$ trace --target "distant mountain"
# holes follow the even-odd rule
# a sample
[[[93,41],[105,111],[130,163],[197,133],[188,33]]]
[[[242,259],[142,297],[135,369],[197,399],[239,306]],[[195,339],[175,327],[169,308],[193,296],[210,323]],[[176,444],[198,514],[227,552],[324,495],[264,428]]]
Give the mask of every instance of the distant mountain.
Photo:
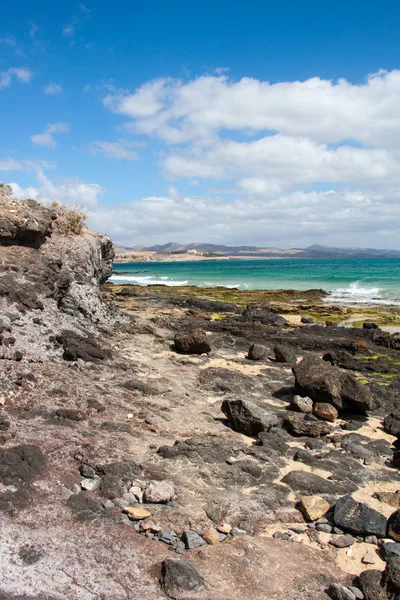
[[[356,247],[347,247],[343,248],[337,247],[326,246],[314,244],[304,249],[304,250],[309,251],[332,254],[349,255],[353,256],[386,257],[400,257],[400,250],[386,249],[360,248]]]
[[[149,252],[157,254],[163,254],[184,253],[194,249],[199,252],[227,256],[236,257],[295,258],[335,258],[358,257],[363,258],[370,257],[400,257],[400,250],[364,248],[351,247],[345,248],[333,247],[314,244],[304,248],[281,249],[273,247],[239,246],[229,246],[216,244],[202,243],[198,243],[182,244],[174,242],[164,244],[147,247],[141,246],[125,247],[119,244],[115,244],[117,254],[133,252]]]

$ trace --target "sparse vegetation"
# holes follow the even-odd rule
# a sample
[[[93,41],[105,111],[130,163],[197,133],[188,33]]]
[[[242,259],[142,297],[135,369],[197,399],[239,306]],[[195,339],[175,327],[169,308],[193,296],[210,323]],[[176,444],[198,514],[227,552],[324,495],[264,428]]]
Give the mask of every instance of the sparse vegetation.
[[[86,228],[86,223],[87,215],[84,214],[79,206],[68,207],[55,202],[50,205],[55,210],[56,216],[53,226],[54,230],[64,235],[80,235]]]

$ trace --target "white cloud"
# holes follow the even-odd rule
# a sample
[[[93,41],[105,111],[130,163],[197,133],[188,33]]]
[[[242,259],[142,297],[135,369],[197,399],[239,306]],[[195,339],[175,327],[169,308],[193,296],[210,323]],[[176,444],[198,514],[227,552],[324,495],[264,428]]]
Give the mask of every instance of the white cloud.
[[[39,30],[39,26],[34,22],[31,22],[30,28],[29,30],[29,34],[32,39],[34,39],[38,30]]]
[[[63,133],[69,131],[69,127],[67,123],[57,122],[58,123],[49,124],[44,132],[40,134],[35,134],[30,137],[32,144],[44,146],[49,148],[53,148],[57,146],[56,140],[54,138],[52,134]]]
[[[63,27],[62,31],[62,35],[66,37],[74,37],[75,33],[75,23],[71,23]]]
[[[108,158],[131,160],[137,160],[139,157],[138,153],[131,149],[135,144],[131,142],[124,140],[120,140],[116,142],[102,141],[98,141],[92,142],[89,146],[89,150],[93,155],[102,154]]]
[[[19,171],[24,170],[24,169],[23,165],[14,159],[10,158],[7,159],[1,160],[0,161],[0,171]]]
[[[61,85],[57,84],[49,84],[44,87],[44,93],[47,95],[57,95],[63,91],[63,89]]]
[[[39,167],[36,175],[38,185],[22,188],[18,183],[14,182],[10,184],[17,199],[33,198],[42,203],[49,203],[55,201],[67,205],[77,205],[87,209],[89,208],[93,210],[96,206],[98,202],[98,196],[106,191],[100,185],[93,183],[87,183],[77,179],[68,180],[58,184],[53,183],[43,172]]]
[[[21,83],[28,83],[33,79],[33,74],[30,70],[23,68],[11,68],[6,71],[0,73],[0,89],[8,87],[11,85],[13,78],[17,79]]]

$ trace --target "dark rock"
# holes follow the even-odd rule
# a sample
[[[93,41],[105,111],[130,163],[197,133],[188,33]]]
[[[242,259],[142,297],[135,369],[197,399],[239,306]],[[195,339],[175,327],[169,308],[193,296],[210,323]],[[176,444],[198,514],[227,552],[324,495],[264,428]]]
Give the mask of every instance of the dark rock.
[[[185,592],[193,592],[198,591],[204,588],[205,582],[203,578],[191,563],[183,559],[167,558],[163,560],[162,567],[161,583],[164,590],[168,596],[174,600],[180,600],[186,597]]]
[[[235,466],[239,468],[246,473],[247,473],[253,476],[254,478],[259,479],[262,475],[262,470],[254,461],[248,460],[240,460],[235,463],[234,462]]]
[[[381,584],[382,582],[382,572],[377,570],[368,570],[363,572],[359,575],[358,582],[359,586],[364,595],[364,600],[387,600],[387,595]]]
[[[391,435],[398,437],[400,436],[400,413],[391,413],[386,416],[383,422],[383,428],[385,432]]]
[[[260,323],[266,325],[278,327],[284,327],[288,325],[287,321],[282,317],[278,315],[271,311],[269,303],[250,303],[243,311],[241,317],[243,321]]]
[[[383,574],[383,581],[386,587],[387,595],[390,600],[398,600],[400,596],[400,558],[398,557],[388,559],[386,568]]]
[[[74,409],[62,408],[60,408],[55,410],[55,416],[62,419],[66,419],[77,422],[82,421],[87,419],[87,415],[83,411]]]
[[[391,542],[387,542],[381,546],[380,551],[383,560],[387,561],[391,558],[400,557],[400,543]]]
[[[85,337],[80,335],[73,331],[68,330],[64,330],[57,337],[57,342],[63,346],[64,350],[63,356],[65,360],[75,361],[79,358],[88,362],[97,362],[111,357],[111,351],[103,348],[96,342],[94,338],[89,336]]]
[[[249,348],[247,358],[250,360],[260,360],[265,358],[267,354],[268,351],[266,347],[262,345],[258,344],[252,344]]]
[[[5,450],[0,450],[0,482],[6,485],[16,485],[21,482],[28,482],[42,475],[46,466],[46,462],[42,452],[38,446],[32,445],[21,445]]]
[[[72,511],[78,521],[82,522],[91,521],[108,515],[101,504],[88,497],[82,493],[80,494],[73,494],[67,501],[67,505]]]
[[[303,396],[308,396],[315,402],[326,402],[330,403],[340,397],[341,372],[336,368],[331,366],[326,362],[319,358],[314,356],[307,356],[293,368],[295,377],[295,388],[297,393]]]
[[[337,495],[337,485],[332,481],[323,478],[313,473],[305,471],[291,471],[282,478],[282,482],[287,484],[294,492],[299,492],[303,495],[309,496],[317,494],[324,494]]]
[[[292,435],[297,436],[319,437],[331,433],[333,430],[332,426],[327,423],[322,421],[309,419],[308,416],[301,414],[286,415],[283,420],[283,425]]]
[[[385,537],[387,528],[387,520],[385,516],[365,504],[355,501],[349,494],[339,499],[335,506],[334,513],[334,519],[335,525],[356,535],[366,536],[367,535],[375,535],[378,537]]]
[[[315,321],[311,317],[303,316],[301,318],[301,323],[306,324],[313,324]]]
[[[341,384],[340,392],[342,400],[346,401],[355,409],[360,413],[363,414],[378,407],[379,403],[372,395],[368,387],[357,380],[351,375],[347,373],[343,376]]]
[[[356,538],[355,538],[349,534],[344,534],[346,535],[340,535],[336,537],[334,537],[328,542],[333,546],[339,548],[346,548],[351,546],[356,542]]]
[[[185,530],[183,533],[182,537],[182,541],[184,542],[187,549],[192,549],[199,546],[204,545],[208,544],[207,543],[200,535],[195,532],[191,530]]]
[[[43,554],[41,550],[36,548],[31,545],[25,545],[20,548],[18,554],[21,559],[25,565],[31,565],[36,563],[42,558]]]
[[[159,394],[159,390],[155,387],[139,379],[131,379],[123,383],[123,387],[128,390],[133,391],[138,391],[145,395],[155,395]]]
[[[275,361],[281,363],[285,363],[292,367],[296,365],[297,361],[297,356],[293,349],[285,345],[279,344],[280,345],[275,345],[273,349],[275,357]]]
[[[312,399],[308,397],[304,397],[297,395],[295,395],[292,400],[290,405],[290,409],[295,410],[301,412],[305,414],[311,413],[313,409],[313,403]]]
[[[391,514],[388,520],[388,527],[387,531],[389,536],[393,538],[396,542],[400,542],[400,509],[397,510]]]
[[[176,351],[185,354],[199,354],[208,353],[211,351],[211,347],[207,339],[206,333],[200,329],[195,329],[190,331],[176,334],[174,340],[175,347]]]
[[[371,330],[374,329],[378,329],[378,324],[374,322],[370,321],[367,321],[363,323],[363,329]]]
[[[274,413],[262,408],[251,402],[243,400],[224,400],[222,404],[221,409],[227,418],[230,425],[235,431],[251,436],[256,436],[261,432],[268,431],[273,427],[280,423],[279,417]]]
[[[80,475],[85,478],[91,478],[91,479],[95,477],[96,473],[95,469],[86,464],[82,464],[79,469]]]

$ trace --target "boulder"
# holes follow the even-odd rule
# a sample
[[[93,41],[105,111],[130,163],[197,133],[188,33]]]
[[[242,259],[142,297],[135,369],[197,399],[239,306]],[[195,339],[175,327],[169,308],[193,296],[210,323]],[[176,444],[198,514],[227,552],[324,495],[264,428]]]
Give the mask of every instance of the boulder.
[[[382,572],[377,570],[368,570],[363,572],[359,575],[359,579],[358,583],[360,588],[364,595],[364,600],[388,600],[387,597],[386,592],[382,586]]]
[[[256,436],[261,432],[268,431],[273,427],[280,423],[279,417],[274,413],[262,408],[251,402],[243,400],[224,400],[222,404],[221,409],[227,418],[229,423],[233,430],[251,436]]]
[[[378,407],[379,405],[378,401],[373,397],[368,387],[357,380],[350,374],[347,373],[343,375],[340,388],[340,395],[342,400],[350,404],[352,409],[353,409],[360,414],[364,414]]]
[[[383,423],[383,428],[385,432],[391,435],[398,437],[400,436],[400,414],[392,412],[385,417]]]
[[[334,522],[337,527],[349,531],[354,534],[362,536],[375,535],[382,538],[386,536],[387,526],[387,520],[385,516],[363,503],[355,501],[350,494],[339,499],[335,506],[334,513]]]
[[[320,421],[315,418],[309,420],[308,415],[296,414],[284,416],[283,425],[288,432],[294,436],[318,437],[329,434],[333,431],[332,426],[326,422]]]
[[[183,559],[169,558],[165,558],[162,563],[161,585],[168,596],[174,600],[182,600],[189,597],[187,592],[196,592],[204,588],[205,582],[203,578],[195,568],[189,561]]]
[[[394,558],[390,558],[387,563],[386,568],[383,574],[383,581],[389,600],[398,600],[400,597],[400,560],[399,556]]]
[[[266,325],[278,327],[284,327],[288,325],[288,322],[282,317],[278,315],[271,311],[269,303],[250,303],[243,311],[241,317],[243,321],[260,323]]]
[[[336,408],[332,404],[324,403],[316,403],[313,408],[314,414],[319,418],[327,421],[334,422],[338,418],[339,414]]]
[[[290,366],[295,366],[297,362],[297,358],[296,354],[293,349],[287,346],[280,344],[274,346],[273,350],[274,352],[276,362],[288,364]]]
[[[356,600],[356,596],[354,594],[351,590],[345,586],[339,583],[334,583],[329,586],[328,590],[328,594],[332,600]]]
[[[330,504],[323,498],[319,496],[301,496],[299,503],[299,507],[301,511],[305,517],[308,521],[315,521],[325,516],[325,514],[330,510]]]
[[[397,542],[400,542],[400,509],[398,509],[391,514],[388,520],[388,535]]]
[[[338,398],[340,398],[341,373],[339,369],[330,365],[326,361],[314,356],[307,356],[292,369],[295,376],[295,388],[297,393],[302,396],[308,396],[315,402],[326,402],[331,403]]]
[[[166,481],[150,481],[144,493],[144,499],[146,503],[158,503],[165,504],[174,498],[175,492],[173,484]]]
[[[249,360],[253,360],[256,361],[264,359],[267,355],[268,350],[265,346],[258,344],[252,344],[249,348],[247,357]]]
[[[311,413],[313,409],[313,403],[312,399],[308,397],[304,397],[297,395],[295,395],[292,400],[290,406],[291,409],[294,410],[307,414],[307,413]]]
[[[298,471],[294,470],[285,475],[282,479],[282,482],[287,484],[293,491],[298,492],[305,496],[312,496],[316,494],[325,494],[336,495],[337,491],[337,485],[332,481],[328,480],[313,473],[305,471]]]
[[[200,329],[195,329],[193,330],[176,334],[174,340],[175,348],[177,352],[185,354],[202,354],[211,352],[211,347],[207,339],[206,333]]]
[[[391,558],[400,557],[400,543],[392,542],[387,542],[381,546],[380,551],[383,560],[387,561]]]
[[[81,359],[87,362],[98,362],[107,358],[111,357],[111,351],[103,348],[98,344],[92,336],[85,337],[70,330],[63,330],[56,338],[57,342],[63,347],[64,351],[63,358],[66,360],[75,361]]]

